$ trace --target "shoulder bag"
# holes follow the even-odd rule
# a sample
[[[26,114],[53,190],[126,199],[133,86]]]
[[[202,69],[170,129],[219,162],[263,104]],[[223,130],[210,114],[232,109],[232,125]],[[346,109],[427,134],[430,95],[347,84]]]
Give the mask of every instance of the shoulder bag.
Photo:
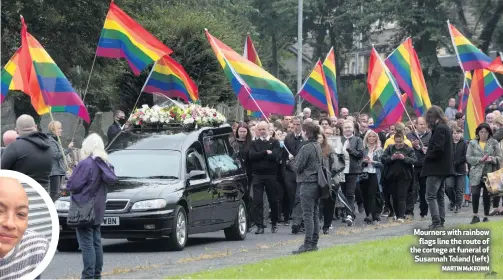
[[[331,173],[330,172],[324,165],[321,150],[317,145],[313,143],[315,147],[317,156],[320,164],[318,168],[318,175],[317,173],[318,178],[317,181],[318,187],[320,191],[320,197],[323,199],[330,197],[331,193],[331,189],[330,176],[327,175]]]

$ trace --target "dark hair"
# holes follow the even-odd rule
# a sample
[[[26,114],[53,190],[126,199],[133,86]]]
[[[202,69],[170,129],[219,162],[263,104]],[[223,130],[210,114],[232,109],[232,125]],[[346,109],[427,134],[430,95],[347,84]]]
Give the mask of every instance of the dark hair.
[[[340,136],[344,135],[343,134],[343,129],[341,125],[340,124],[336,124],[334,128],[335,129],[334,131],[334,135],[338,134]],[[338,131],[338,133],[335,132]]]
[[[249,128],[247,124],[243,122],[239,123],[236,129],[235,135],[235,139],[239,139],[239,135],[238,133],[240,128],[245,128],[247,131],[247,135],[245,141],[246,144],[250,144],[252,140],[251,135]]]
[[[321,120],[320,118],[319,124],[321,125],[323,121],[327,121],[329,126],[331,123],[331,121],[327,118],[322,118]]]
[[[432,128],[435,124],[437,120],[441,122],[446,123],[448,122],[448,120],[444,113],[444,112],[439,106],[433,105],[427,110],[424,114],[425,119],[429,127]]]
[[[320,133],[320,127],[312,122],[302,123],[302,128],[305,133],[306,137],[311,140],[317,140],[317,138]]]
[[[486,129],[487,130],[489,134],[489,138],[490,138],[494,135],[493,134],[492,130],[489,124],[484,122],[485,123],[482,123],[477,127],[475,132],[476,134],[476,139],[478,140],[480,139],[479,134],[479,133],[482,129]]]
[[[464,116],[464,114],[460,112],[457,112],[455,115],[455,120],[458,120],[463,118]]]

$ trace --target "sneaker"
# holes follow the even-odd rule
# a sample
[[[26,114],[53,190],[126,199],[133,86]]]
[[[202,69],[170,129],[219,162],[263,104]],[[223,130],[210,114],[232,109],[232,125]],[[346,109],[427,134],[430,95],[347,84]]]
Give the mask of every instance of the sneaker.
[[[390,212],[389,210],[384,210],[381,215],[382,217],[386,217],[389,216]]]
[[[284,226],[290,226],[290,222],[288,220],[284,222]]]
[[[454,203],[450,203],[449,208],[450,211],[454,211],[454,206],[455,208]]]
[[[483,220],[483,222],[489,222],[489,221],[488,217],[484,217]]]
[[[353,217],[350,215],[349,214],[346,218],[346,223],[348,227],[352,226],[354,222],[353,221]]]
[[[358,209],[359,213],[364,213],[365,211],[363,204],[358,204]]]
[[[480,222],[480,218],[476,215],[474,215],[471,222],[469,223],[471,224],[475,224]]]
[[[397,221],[396,222],[400,223],[404,223],[404,219],[400,218],[399,218],[395,220]]]

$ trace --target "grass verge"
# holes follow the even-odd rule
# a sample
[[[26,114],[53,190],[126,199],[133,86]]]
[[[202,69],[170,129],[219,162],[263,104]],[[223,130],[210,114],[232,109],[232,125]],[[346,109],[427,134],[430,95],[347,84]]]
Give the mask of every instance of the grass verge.
[[[246,278],[250,279],[307,278],[323,279],[332,278],[387,279],[422,278],[464,279],[503,278],[503,220],[483,224],[462,226],[460,228],[491,229],[491,270],[498,274],[492,277],[485,277],[486,273],[448,272],[441,272],[441,264],[429,264],[415,263],[409,249],[413,245],[417,245],[417,237],[410,235],[382,240],[369,241],[347,245],[340,245],[315,252],[263,261],[256,263],[231,267],[219,270],[203,272],[175,277],[179,279],[241,279]]]

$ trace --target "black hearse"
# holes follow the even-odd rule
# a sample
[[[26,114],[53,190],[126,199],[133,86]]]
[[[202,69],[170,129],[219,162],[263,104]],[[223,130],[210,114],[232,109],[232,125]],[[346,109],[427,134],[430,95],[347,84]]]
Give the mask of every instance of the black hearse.
[[[132,241],[139,241],[148,238],[166,238],[165,244],[173,250],[183,250],[186,244],[188,235],[192,234],[224,230],[225,237],[229,240],[244,240],[247,233],[247,202],[244,195],[247,183],[246,174],[230,145],[229,140],[232,130],[230,126],[208,127],[189,132],[183,131],[178,127],[135,130],[121,133],[108,147],[109,159],[120,181],[116,185],[108,187],[105,216],[101,229],[102,238],[125,239]],[[59,198],[56,205],[60,221],[60,235],[58,250],[63,251],[77,250],[78,246],[74,230],[67,226],[66,217],[69,206],[69,196]]]

